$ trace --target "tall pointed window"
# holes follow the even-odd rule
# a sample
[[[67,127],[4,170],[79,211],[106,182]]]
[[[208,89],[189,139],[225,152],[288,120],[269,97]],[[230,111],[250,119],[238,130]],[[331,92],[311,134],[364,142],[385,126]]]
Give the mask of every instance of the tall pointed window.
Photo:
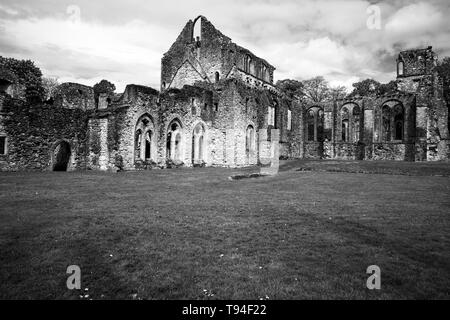
[[[323,142],[324,124],[324,113],[322,107],[312,107],[307,110],[306,117],[306,141],[313,142]]]
[[[383,142],[387,142],[391,140],[391,112],[390,107],[386,105],[382,107],[381,120],[381,139]]]
[[[6,136],[0,136],[0,155],[6,155],[7,153],[7,141]]]
[[[399,141],[403,140],[404,120],[404,114],[403,107],[399,104],[395,106],[394,105],[393,112],[394,132],[393,136],[394,135],[393,139]]]
[[[353,110],[353,118],[352,122],[353,126],[352,130],[353,132],[353,142],[358,142],[360,139],[360,129],[361,131],[360,124],[360,120],[361,114],[360,109],[358,105],[354,105]]]
[[[181,123],[175,118],[170,124],[168,128],[166,143],[166,153],[167,159],[176,160],[182,160],[182,152],[181,150],[182,146]]]
[[[347,108],[345,106],[341,111],[341,117],[342,121],[341,126],[341,138],[343,142],[349,142],[349,113]]]
[[[404,75],[404,63],[403,61],[399,61],[398,64],[398,75],[400,76]]]
[[[200,123],[195,126],[195,127],[193,131],[192,146],[192,159],[193,163],[197,163],[205,160],[205,153],[206,149],[205,142],[205,127]]]
[[[154,131],[154,127],[153,122],[149,115],[142,115],[137,122],[134,137],[135,146],[134,148],[135,154],[134,156],[135,160],[149,160],[153,158],[154,154],[153,149],[156,142],[153,137]]]
[[[288,109],[287,112],[287,130],[291,130],[292,128],[292,121],[291,110]]]
[[[196,41],[196,42],[201,40],[201,23],[202,25],[201,17],[199,17],[194,21],[193,30],[193,40]]]

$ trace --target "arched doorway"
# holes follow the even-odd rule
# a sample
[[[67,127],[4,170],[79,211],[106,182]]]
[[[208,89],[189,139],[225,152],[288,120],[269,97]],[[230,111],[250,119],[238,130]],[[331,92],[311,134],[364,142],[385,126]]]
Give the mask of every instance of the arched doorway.
[[[67,171],[68,166],[71,155],[71,150],[69,142],[64,141],[59,142],[54,149],[53,154],[53,171]]]

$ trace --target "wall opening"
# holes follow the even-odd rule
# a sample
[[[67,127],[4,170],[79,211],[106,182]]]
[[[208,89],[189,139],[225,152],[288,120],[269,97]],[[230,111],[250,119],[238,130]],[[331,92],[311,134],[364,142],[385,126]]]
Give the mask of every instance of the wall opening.
[[[192,160],[193,164],[195,164],[201,162],[205,160],[205,155],[204,153],[206,149],[204,136],[205,134],[205,130],[204,126],[200,123],[195,126],[195,127],[193,131],[192,150]]]
[[[134,138],[135,146],[134,150],[135,152],[134,157],[135,161],[138,160],[143,160],[141,161],[149,160],[154,158],[153,151],[156,146],[156,142],[153,137],[154,129],[153,121],[147,113],[138,119],[135,130],[135,140]]]
[[[291,130],[292,128],[292,119],[291,110],[288,109],[287,112],[287,130]]]
[[[7,153],[7,141],[6,136],[0,136],[0,155],[6,155]]]
[[[202,25],[201,17],[198,17],[194,22],[193,28],[192,39],[196,42],[201,41],[201,23]]]
[[[314,112],[311,108],[307,113],[307,141],[313,142],[314,140],[315,142],[315,119]]]
[[[404,63],[403,61],[399,61],[398,64],[398,75],[400,76],[404,75]]]
[[[307,111],[306,122],[306,140],[310,142],[323,142],[324,138],[324,113],[321,107],[312,107]]]
[[[220,75],[219,72],[215,72],[215,82],[218,83],[220,79]]]
[[[142,132],[139,128],[135,133],[135,161],[140,159],[141,149]]]
[[[393,112],[394,118],[393,116],[394,128],[394,135],[393,139],[398,141],[402,141],[404,136],[403,131],[404,133],[404,113],[403,108],[401,105],[397,105],[393,108]]]
[[[349,142],[349,113],[347,108],[345,106],[341,111],[341,123],[342,121],[341,130],[342,130],[341,134],[341,138],[343,142]]]
[[[391,114],[389,106],[383,106],[382,108],[381,123],[381,131],[382,129],[381,136],[381,141],[384,142],[389,142],[391,139]]]
[[[353,142],[358,142],[360,139],[360,120],[361,114],[359,106],[355,105],[353,108]]]
[[[249,125],[246,130],[246,154],[247,158],[250,158],[253,154],[255,151],[255,131],[252,125]]]
[[[70,145],[69,143],[65,141],[61,141],[55,148],[53,154],[53,171],[67,171],[68,166],[71,155],[71,150]]]
[[[148,130],[145,136],[146,137],[145,142],[145,150],[144,155],[145,153],[145,158],[146,160],[151,159],[151,146],[152,132]]]
[[[182,161],[181,142],[182,138],[181,133],[181,126],[179,120],[173,120],[170,124],[168,128],[167,138],[166,143],[166,158],[171,160],[178,161]]]

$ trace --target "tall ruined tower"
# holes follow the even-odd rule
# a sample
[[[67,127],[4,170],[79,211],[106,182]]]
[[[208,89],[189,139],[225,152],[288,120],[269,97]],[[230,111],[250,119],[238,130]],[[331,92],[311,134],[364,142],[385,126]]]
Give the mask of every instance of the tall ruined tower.
[[[273,85],[273,73],[275,68],[265,60],[258,57],[248,50],[232,42],[230,38],[224,35],[218,30],[202,15],[193,20],[189,21],[171,47],[163,56],[161,70],[161,91],[171,88],[181,88],[185,85],[193,85],[198,81],[205,81],[209,83],[215,83],[228,78],[237,78],[242,80],[250,86],[271,89],[276,89]]]
[[[425,150],[427,160],[435,160],[448,159],[449,155],[449,149],[448,110],[447,102],[445,100],[443,88],[443,82],[436,69],[437,63],[437,55],[432,51],[432,47],[430,46],[424,49],[409,50],[400,52],[397,59],[397,82],[399,90],[416,94],[416,132],[417,148],[425,148]]]

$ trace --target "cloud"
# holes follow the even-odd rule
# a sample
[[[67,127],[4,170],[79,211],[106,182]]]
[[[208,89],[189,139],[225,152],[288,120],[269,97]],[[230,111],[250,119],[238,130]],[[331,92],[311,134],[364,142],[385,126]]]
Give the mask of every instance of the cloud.
[[[426,1],[412,1],[400,0],[376,3],[381,9],[381,30],[371,30],[367,28],[367,7],[374,1],[356,0],[287,0],[283,1],[265,0],[231,0],[155,1],[133,0],[124,1],[56,0],[17,0],[0,5],[0,55],[34,60],[46,75],[56,76],[65,81],[73,81],[91,85],[104,78],[114,82],[120,91],[128,83],[138,83],[158,88],[160,79],[160,59],[174,41],[187,21],[201,14],[206,16],[215,26],[234,41],[267,60],[276,67],[275,80],[286,78],[305,79],[321,74],[334,85],[344,85],[350,88],[353,81],[371,77],[381,81],[387,81],[395,77],[395,57],[399,50],[432,45],[440,56],[450,55],[450,45],[448,40],[450,25],[446,20],[450,13],[450,5],[447,0]]]

